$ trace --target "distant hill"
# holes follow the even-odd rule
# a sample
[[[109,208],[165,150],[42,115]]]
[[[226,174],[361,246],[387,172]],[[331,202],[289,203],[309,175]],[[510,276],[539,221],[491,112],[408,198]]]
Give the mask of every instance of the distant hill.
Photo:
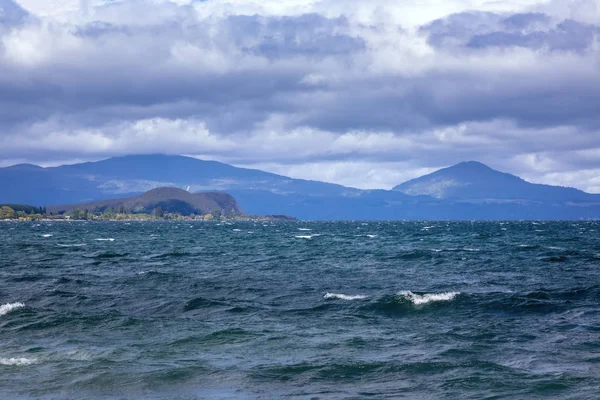
[[[219,210],[225,215],[233,213],[237,216],[247,215],[239,206],[233,197],[224,193],[192,193],[176,188],[158,188],[149,191],[139,196],[106,200],[76,204],[53,206],[46,207],[48,212],[55,214],[77,210],[87,210],[91,212],[103,212],[110,208],[115,211],[122,209],[135,213],[150,213],[159,208],[164,212],[173,213],[178,213],[182,215],[199,214],[208,214]]]
[[[0,203],[25,204],[47,207],[48,211],[62,209],[67,206],[51,207],[63,204],[109,204],[121,204],[150,191],[152,200],[139,200],[134,204],[147,209],[160,202],[153,189],[166,187],[179,190],[181,198],[170,194],[166,196],[203,210],[205,205],[194,205],[188,192],[213,192],[230,194],[239,204],[239,208],[252,215],[287,215],[302,219],[335,220],[427,220],[442,219],[463,220],[484,219],[600,219],[600,195],[589,194],[576,189],[528,183],[516,176],[496,171],[478,162],[465,162],[404,183],[391,190],[361,190],[328,183],[291,178],[258,170],[239,168],[222,163],[180,156],[156,155],[137,155],[111,158],[106,160],[47,168],[24,164],[0,169]]]
[[[600,196],[591,194],[572,188],[530,183],[514,175],[497,171],[479,162],[469,161],[458,164],[406,182],[392,189],[408,195],[425,195],[440,199],[492,201],[505,202],[509,201],[516,202],[534,202],[553,203],[578,202],[600,202]]]
[[[3,188],[0,194],[0,202],[30,204],[43,206],[76,203],[138,195],[157,187],[176,187],[194,192],[203,191],[221,191],[230,193],[234,190],[276,193],[282,195],[336,196],[358,194],[360,190],[333,184],[291,178],[258,170],[239,168],[227,164],[181,156],[157,155],[137,155],[111,158],[106,160],[46,168],[25,164],[0,169],[0,182]],[[255,204],[242,205],[251,209]]]

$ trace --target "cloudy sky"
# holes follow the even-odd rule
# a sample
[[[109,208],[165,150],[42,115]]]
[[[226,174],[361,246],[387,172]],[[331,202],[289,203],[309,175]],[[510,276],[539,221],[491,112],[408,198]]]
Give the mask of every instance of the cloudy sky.
[[[298,177],[329,181],[362,188],[389,188],[408,179],[465,160],[476,160],[535,182],[572,186],[600,194],[600,1],[596,0],[284,0],[0,0],[0,167],[22,162],[50,165],[136,153],[163,153],[191,155]]]

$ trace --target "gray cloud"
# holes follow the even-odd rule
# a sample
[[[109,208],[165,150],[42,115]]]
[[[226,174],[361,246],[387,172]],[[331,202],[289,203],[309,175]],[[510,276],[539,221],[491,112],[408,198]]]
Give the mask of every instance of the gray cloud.
[[[464,12],[433,21],[415,30],[400,26],[391,19],[372,26],[349,15],[329,15],[311,10],[284,15],[223,12],[219,14],[198,12],[198,6],[133,1],[91,8],[87,16],[60,22],[10,14],[11,25],[0,31],[0,159],[42,161],[85,159],[139,152],[184,153],[246,165],[264,165],[276,170],[317,179],[327,179],[357,186],[394,186],[398,179],[468,159],[479,159],[496,167],[552,183],[571,180],[584,189],[589,187],[572,172],[600,170],[600,165],[589,151],[600,146],[599,83],[598,26],[564,17],[542,13]],[[328,165],[333,172],[317,176]],[[394,166],[410,172],[392,173]]]
[[[24,24],[27,20],[31,18],[28,12],[19,5],[12,0],[0,0],[0,32],[7,28]]]
[[[507,15],[485,12],[469,12],[454,15],[434,21],[421,28],[421,32],[427,35],[429,44],[438,47],[465,47],[475,49],[484,49],[492,47],[521,47],[533,49],[546,49],[550,51],[584,51],[589,49],[600,34],[600,26],[583,23],[570,19],[555,21],[547,15],[540,13],[526,13]]]

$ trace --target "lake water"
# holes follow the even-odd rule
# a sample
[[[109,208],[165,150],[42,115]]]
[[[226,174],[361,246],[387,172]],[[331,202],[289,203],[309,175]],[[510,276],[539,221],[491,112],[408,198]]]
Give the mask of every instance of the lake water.
[[[170,222],[69,222],[19,223],[1,222],[0,227],[0,398],[9,399],[218,399],[222,398],[267,399],[455,398],[460,399],[509,398],[596,399],[600,393],[600,223],[594,222],[237,222],[232,224]]]

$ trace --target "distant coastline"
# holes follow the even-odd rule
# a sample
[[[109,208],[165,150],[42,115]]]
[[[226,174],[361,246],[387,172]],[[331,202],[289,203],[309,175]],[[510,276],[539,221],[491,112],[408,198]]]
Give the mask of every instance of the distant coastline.
[[[181,189],[169,187],[165,187],[151,190],[139,196],[101,200],[93,202],[42,207],[20,204],[0,204],[0,220],[35,221],[181,221],[257,220],[294,220],[294,217],[283,215],[249,215],[239,206],[235,198],[226,193],[218,192],[191,193]]]

